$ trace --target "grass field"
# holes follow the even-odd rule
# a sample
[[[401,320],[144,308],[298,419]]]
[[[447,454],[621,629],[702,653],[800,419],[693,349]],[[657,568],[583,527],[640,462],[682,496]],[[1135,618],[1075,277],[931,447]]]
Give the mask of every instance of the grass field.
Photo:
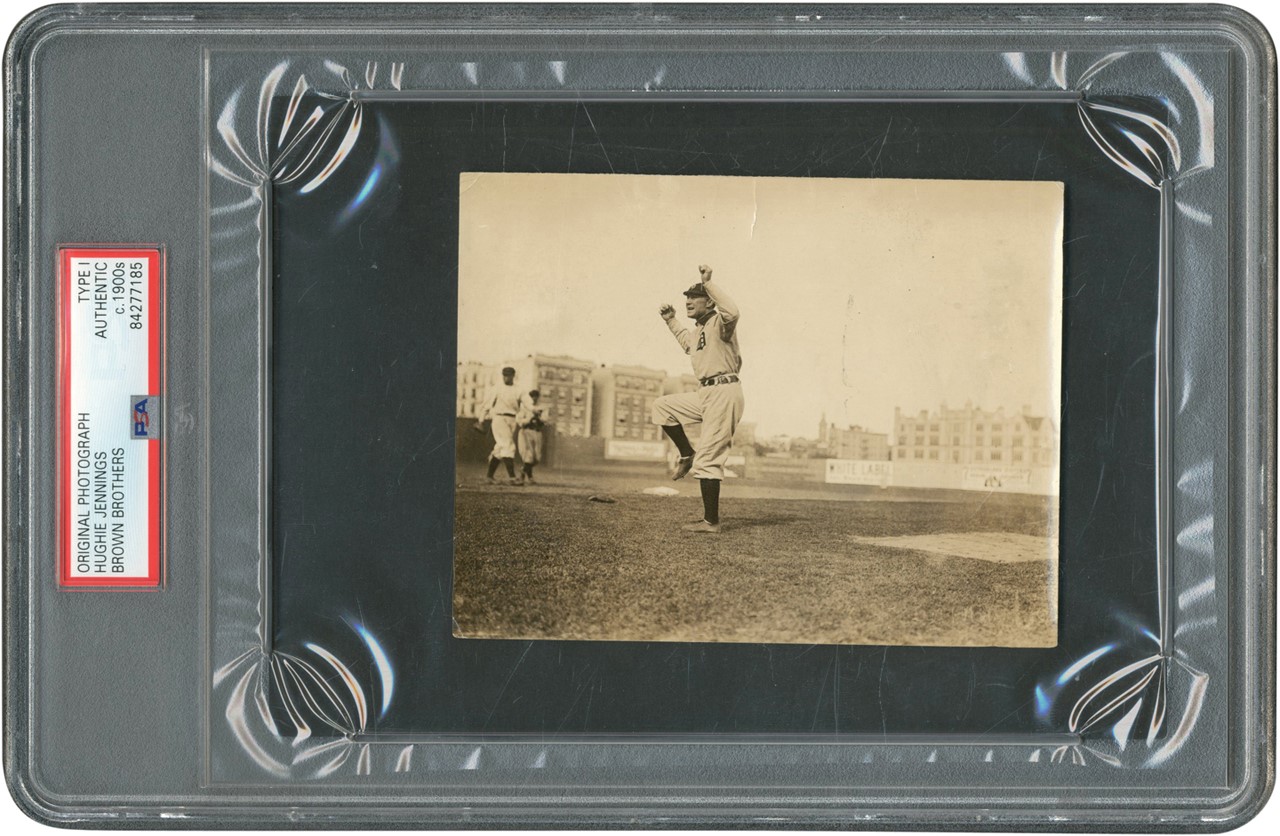
[[[643,487],[672,485],[656,467],[653,471],[565,471],[547,474],[537,487],[486,486],[479,471],[462,470],[456,497],[454,612],[458,636],[608,640],[724,641],[775,643],[1049,646],[1056,644],[1056,561],[1052,556],[1056,522],[1051,500],[1015,495],[896,491],[805,483],[766,485],[745,480],[726,481],[722,497],[723,532],[717,536],[687,535],[679,526],[702,517],[696,481],[677,483],[681,496],[646,496]],[[979,544],[1002,540],[996,534],[1021,535],[1002,539],[1045,544],[1031,559],[979,559],[951,542]],[[589,501],[600,494],[617,500],[611,504]]]

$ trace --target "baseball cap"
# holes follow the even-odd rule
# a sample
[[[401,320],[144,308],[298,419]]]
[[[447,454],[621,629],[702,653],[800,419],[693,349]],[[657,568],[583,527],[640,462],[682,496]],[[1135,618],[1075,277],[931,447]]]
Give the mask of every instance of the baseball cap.
[[[516,370],[513,367],[507,366],[502,369],[502,375],[507,375],[509,374],[514,375]]]
[[[709,298],[709,295],[702,283],[696,283],[688,289],[682,294],[687,297],[698,297]]]
[[[536,396],[540,397],[540,391],[536,389],[529,391],[529,396]]]

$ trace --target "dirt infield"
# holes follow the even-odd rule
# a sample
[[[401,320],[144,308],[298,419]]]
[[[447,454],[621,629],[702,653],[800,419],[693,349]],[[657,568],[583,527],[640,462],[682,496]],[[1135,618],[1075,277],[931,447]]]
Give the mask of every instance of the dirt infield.
[[[1047,646],[1056,645],[1054,561],[1025,554],[1021,560],[988,559],[972,552],[984,542],[1018,542],[1028,549],[1056,533],[1052,500],[1009,495],[885,496],[879,490],[817,485],[767,486],[725,483],[722,535],[698,537],[681,532],[680,525],[702,516],[695,484],[678,483],[683,493],[673,497],[644,495],[641,489],[664,483],[646,474],[560,474],[548,475],[549,485],[493,488],[466,474],[456,493],[454,614],[458,636],[603,640],[727,641],[768,643]],[[875,538],[932,537],[925,548]],[[958,535],[967,549],[947,549],[944,535]],[[590,502],[592,496],[607,495],[614,503]]]

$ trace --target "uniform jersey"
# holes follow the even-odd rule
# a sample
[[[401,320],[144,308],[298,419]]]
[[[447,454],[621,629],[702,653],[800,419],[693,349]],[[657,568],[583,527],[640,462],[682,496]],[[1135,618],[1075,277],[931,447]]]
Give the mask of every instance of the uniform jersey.
[[[546,419],[546,405],[540,402],[536,404],[526,399],[522,404],[520,411],[516,415],[517,425],[522,428],[541,429]]]
[[[488,420],[496,416],[506,416],[513,417],[520,411],[524,397],[524,391],[515,385],[500,384],[493,388],[486,400],[486,406],[480,420]]]
[[[740,310],[730,297],[714,282],[704,282],[703,286],[715,307],[711,314],[698,323],[696,329],[691,331],[674,317],[668,321],[668,326],[686,353],[691,356],[694,374],[700,379],[738,373],[741,368],[741,356],[739,352],[736,331]]]

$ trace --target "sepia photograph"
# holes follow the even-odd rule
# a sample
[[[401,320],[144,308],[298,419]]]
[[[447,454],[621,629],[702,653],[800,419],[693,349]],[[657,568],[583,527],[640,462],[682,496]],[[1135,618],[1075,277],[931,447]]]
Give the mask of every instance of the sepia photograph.
[[[1059,444],[1062,369],[1063,185],[1057,182],[464,172],[459,179],[456,472],[453,593],[454,635],[463,638],[1025,647],[1057,645]]]

